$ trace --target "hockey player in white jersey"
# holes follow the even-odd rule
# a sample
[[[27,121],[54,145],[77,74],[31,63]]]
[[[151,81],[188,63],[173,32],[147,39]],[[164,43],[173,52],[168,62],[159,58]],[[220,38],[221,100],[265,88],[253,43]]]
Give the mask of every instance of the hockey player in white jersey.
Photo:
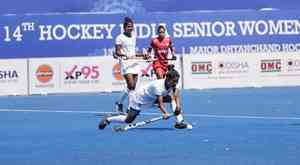
[[[166,109],[164,103],[170,103],[174,114],[176,118],[176,122],[174,127],[178,129],[182,129],[187,128],[189,124],[184,121],[182,112],[181,108],[180,97],[180,93],[178,87],[178,82],[180,77],[179,73],[175,70],[173,65],[171,65],[166,75],[166,78],[164,79],[155,80],[137,89],[134,96],[129,98],[129,103],[128,107],[127,114],[122,114],[115,116],[106,117],[100,122],[98,127],[102,130],[109,124],[113,122],[117,122],[132,123],[142,110],[146,109],[153,106],[157,105],[163,116],[163,118],[167,120],[171,116]]]

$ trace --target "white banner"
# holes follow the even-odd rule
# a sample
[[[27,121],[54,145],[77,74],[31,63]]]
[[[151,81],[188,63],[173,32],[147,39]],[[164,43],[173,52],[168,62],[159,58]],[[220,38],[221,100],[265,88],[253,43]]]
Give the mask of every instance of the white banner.
[[[6,60],[0,60],[0,95],[27,95],[28,93],[27,69],[27,59],[8,59]]]
[[[112,78],[112,82],[111,87],[112,85],[112,91],[122,91],[126,89],[126,83],[124,78],[121,72],[121,67],[118,61],[118,60],[112,58],[114,57],[111,57],[110,64]]]
[[[109,61],[111,61],[111,57],[103,56],[101,57],[96,57],[66,58],[62,58],[61,65],[61,80],[60,84],[63,92],[95,92],[99,91],[106,92],[111,92],[111,84],[112,78],[111,71]]]
[[[250,87],[282,86],[295,86],[300,85],[300,55],[296,53],[261,53],[259,54],[243,54],[233,55],[229,54],[207,55],[191,55],[183,56],[184,76],[184,88],[187,89],[221,88]]]
[[[112,77],[110,73],[109,57],[101,56],[103,57],[87,57],[65,58],[56,58],[30,59],[30,94],[57,93],[89,92],[111,92],[111,85],[110,85]]]
[[[258,63],[259,67],[258,76],[258,83],[259,85],[264,87],[269,86],[299,86],[300,84],[300,53],[273,53],[271,54],[263,54],[259,56],[258,55],[259,59]]]
[[[32,94],[39,94],[56,93],[60,92],[60,83],[59,85],[60,77],[60,58],[37,58],[35,59],[29,59],[29,93]]]
[[[192,89],[215,88],[219,88],[242,87],[253,86],[255,75],[255,57],[257,56],[253,55],[236,55],[232,56],[228,55],[219,55],[195,56],[191,55],[183,56],[184,76],[184,89]]]

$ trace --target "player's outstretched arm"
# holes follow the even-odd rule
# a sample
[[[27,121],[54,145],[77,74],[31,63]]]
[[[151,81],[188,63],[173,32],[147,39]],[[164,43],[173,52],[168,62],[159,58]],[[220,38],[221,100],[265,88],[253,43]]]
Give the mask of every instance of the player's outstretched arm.
[[[163,96],[157,96],[158,101],[158,105],[160,110],[162,113],[165,120],[167,120],[170,116],[170,115],[165,109],[163,101]]]

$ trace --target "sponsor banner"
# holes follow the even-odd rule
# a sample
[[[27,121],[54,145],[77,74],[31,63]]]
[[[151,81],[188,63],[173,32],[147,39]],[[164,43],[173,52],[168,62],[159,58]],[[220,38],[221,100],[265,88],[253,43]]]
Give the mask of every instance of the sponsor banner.
[[[57,93],[89,92],[103,91],[107,92],[111,91],[110,85],[112,77],[109,73],[110,73],[109,67],[111,66],[106,63],[109,61],[109,57],[79,57],[75,58],[60,58],[34,59],[30,59],[30,94]]]
[[[135,24],[134,31],[137,37],[137,51],[141,51],[149,47],[150,39],[156,36],[158,26],[162,25],[166,27],[166,32],[173,40],[174,45],[178,54],[198,54],[198,55],[258,53],[288,52],[300,52],[300,28],[299,11],[281,11],[228,11],[206,12],[163,13],[149,13],[134,15],[131,16]],[[76,13],[78,14],[42,14],[10,15],[0,16],[1,20],[0,25],[0,50],[4,52],[10,52],[9,55],[1,55],[0,58],[59,57],[82,56],[103,56],[111,55],[114,50],[115,40],[116,36],[123,32],[123,20],[126,15],[116,14]]]
[[[19,59],[15,60],[0,60],[0,95],[27,95],[28,93],[27,69],[27,60],[25,59]]]
[[[300,86],[300,53],[275,53],[271,54],[263,53],[261,54],[254,54],[228,55],[202,56],[192,55],[183,57],[184,75],[184,88],[187,89],[220,88],[249,87],[257,87],[280,86]]]
[[[114,57],[111,57],[112,61],[111,59],[111,66],[110,64],[112,79],[112,84],[111,82],[112,90],[115,91],[123,91],[123,90],[125,91],[127,87],[126,88],[126,83],[124,78],[121,72],[121,66],[118,61],[118,60],[112,58]]]
[[[111,92],[110,82],[112,77],[110,73],[110,69],[108,69],[112,66],[108,64],[107,61],[111,61],[111,57],[89,57],[85,58],[62,58],[60,64],[61,64],[61,68],[60,72],[62,76],[61,77],[61,81],[60,83],[62,92],[91,92],[102,91]]]
[[[56,93],[60,92],[60,63],[60,59],[58,58],[36,58],[32,59],[29,59],[29,93],[32,94],[39,94]]]
[[[125,91],[127,88],[126,83],[124,79],[122,74],[121,73],[119,61],[114,59],[115,60],[110,60],[113,62],[111,66],[111,71],[113,79],[112,82],[112,90],[115,91]],[[140,68],[141,68],[138,79],[137,88],[152,81],[156,79],[156,76],[152,66],[152,62],[139,61]],[[181,63],[179,58],[175,61],[171,61],[168,63],[176,65],[175,66],[175,68],[181,75]],[[181,89],[181,79],[180,77],[179,86]]]
[[[186,89],[192,89],[215,88],[242,87],[253,86],[255,75],[255,56],[249,55],[238,55],[234,56],[226,55],[204,56],[190,55],[188,56],[183,56],[183,70],[184,80],[183,87]]]
[[[300,53],[293,53],[285,54],[275,53],[273,54],[263,54],[259,56],[259,65],[258,80],[259,80],[258,84],[261,86],[299,86],[300,84]]]

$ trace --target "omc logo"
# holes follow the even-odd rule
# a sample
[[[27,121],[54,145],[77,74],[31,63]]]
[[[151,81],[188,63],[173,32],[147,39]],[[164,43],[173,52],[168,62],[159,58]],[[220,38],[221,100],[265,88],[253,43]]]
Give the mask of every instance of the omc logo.
[[[261,66],[260,64],[261,70],[261,72],[281,72],[282,66],[281,60],[279,59],[270,59],[266,60],[261,60]]]
[[[212,62],[208,61],[206,62],[192,62],[191,67],[192,74],[212,74],[213,69],[212,66]]]

